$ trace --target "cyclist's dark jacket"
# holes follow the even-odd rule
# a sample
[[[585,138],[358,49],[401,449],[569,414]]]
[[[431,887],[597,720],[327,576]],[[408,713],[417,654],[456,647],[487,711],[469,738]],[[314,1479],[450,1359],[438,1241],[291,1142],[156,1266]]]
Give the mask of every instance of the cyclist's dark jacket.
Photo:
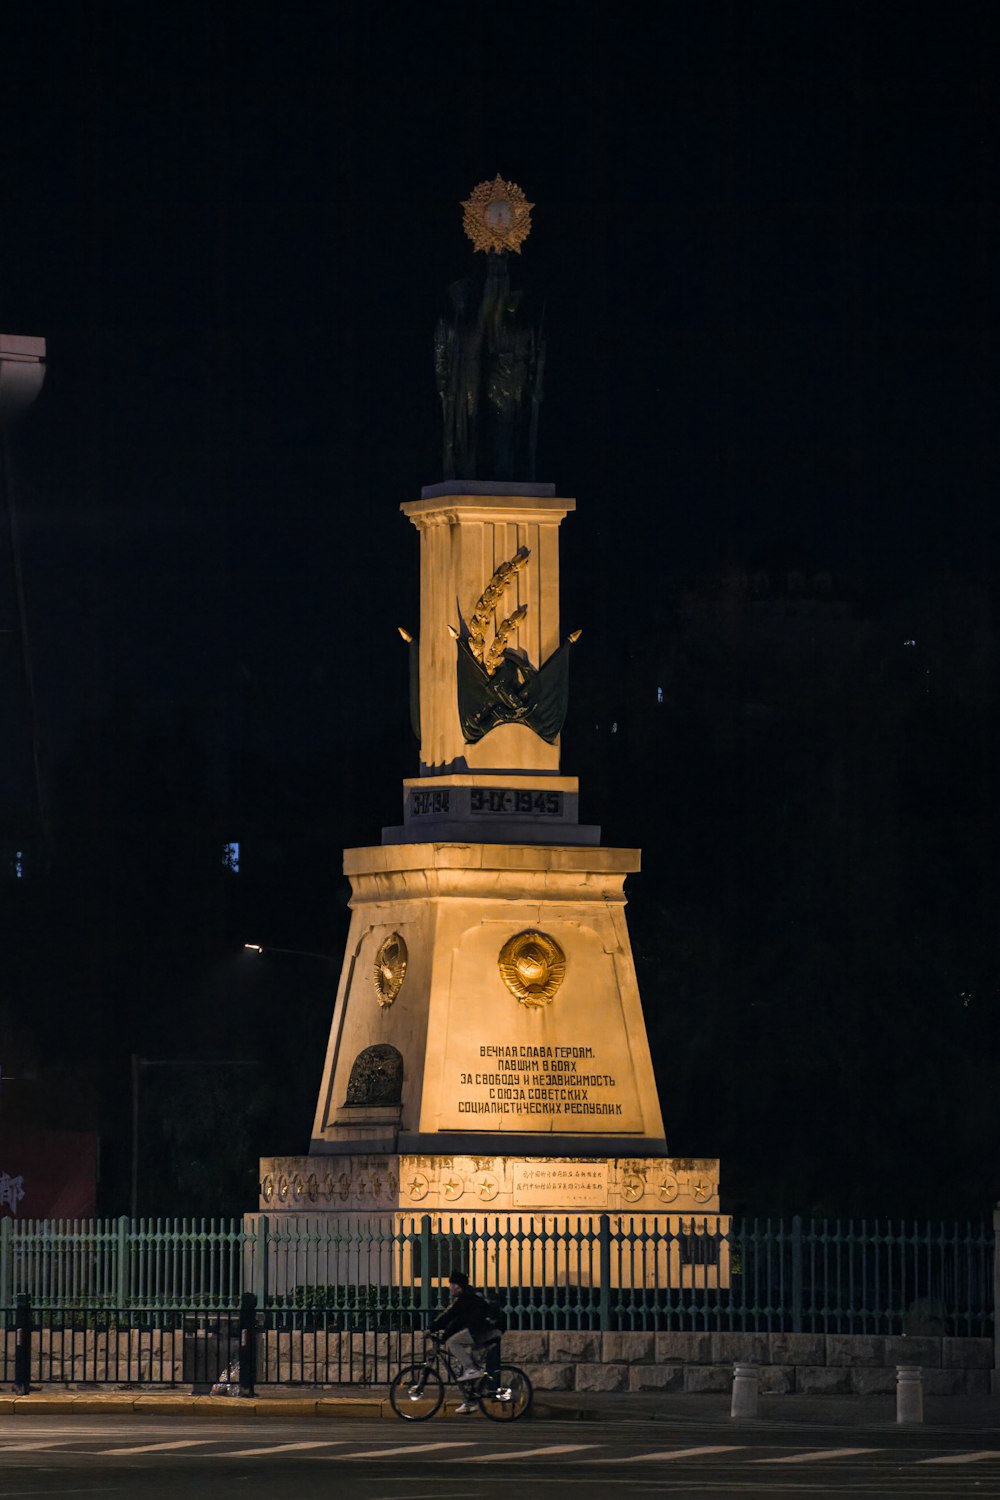
[[[447,1337],[463,1329],[468,1329],[474,1340],[487,1331],[487,1307],[482,1297],[471,1288],[464,1288],[456,1299],[452,1301],[434,1320],[431,1325],[432,1329]]]

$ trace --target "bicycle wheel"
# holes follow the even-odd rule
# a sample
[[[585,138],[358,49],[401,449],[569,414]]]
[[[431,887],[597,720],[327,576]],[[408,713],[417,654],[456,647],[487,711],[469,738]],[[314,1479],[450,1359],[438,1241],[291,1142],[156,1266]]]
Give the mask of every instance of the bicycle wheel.
[[[477,1395],[483,1414],[493,1421],[511,1421],[526,1415],[531,1407],[533,1392],[530,1380],[524,1371],[512,1365],[503,1364],[495,1381],[484,1381]]]
[[[432,1417],[440,1410],[444,1397],[444,1384],[436,1371],[423,1364],[412,1364],[401,1368],[391,1383],[389,1390],[390,1403],[396,1415],[404,1420],[423,1421]]]

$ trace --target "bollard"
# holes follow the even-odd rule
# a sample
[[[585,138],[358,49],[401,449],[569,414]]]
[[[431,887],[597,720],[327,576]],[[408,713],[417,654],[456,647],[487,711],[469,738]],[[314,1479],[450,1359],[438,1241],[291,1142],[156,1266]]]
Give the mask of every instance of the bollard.
[[[256,1317],[257,1297],[252,1293],[244,1293],[241,1298],[239,1318],[239,1365],[238,1381],[239,1397],[253,1397],[256,1377]]]
[[[732,1393],[731,1418],[738,1419],[756,1418],[758,1414],[759,1372],[754,1365],[736,1364],[734,1368],[734,1375]]]
[[[27,1395],[30,1391],[31,1343],[32,1325],[31,1310],[28,1295],[21,1293],[16,1295],[15,1312],[14,1395]]]
[[[897,1386],[897,1412],[896,1419],[898,1424],[918,1424],[923,1422],[923,1397],[922,1368],[918,1366],[902,1366],[896,1366]]]

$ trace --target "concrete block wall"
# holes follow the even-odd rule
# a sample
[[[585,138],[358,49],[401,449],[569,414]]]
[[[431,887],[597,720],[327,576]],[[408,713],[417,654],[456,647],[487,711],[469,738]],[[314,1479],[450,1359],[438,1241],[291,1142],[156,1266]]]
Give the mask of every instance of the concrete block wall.
[[[42,1328],[33,1332],[30,1377],[32,1384],[97,1382],[102,1383],[181,1383],[185,1378],[184,1339],[180,1332],[124,1330],[119,1331],[67,1330]],[[9,1379],[13,1379],[15,1332],[9,1330],[0,1336],[6,1343],[0,1351],[0,1370],[6,1369]]]
[[[503,1336],[503,1359],[525,1367],[538,1391],[714,1393],[729,1394],[735,1362],[757,1365],[762,1394],[893,1395],[898,1364],[921,1365],[928,1395],[990,1395],[992,1387],[1000,1394],[991,1338],[973,1338],[714,1333],[509,1332]],[[174,1332],[73,1333],[38,1329],[33,1340],[31,1381],[48,1380],[101,1380],[170,1382],[187,1385],[215,1380],[236,1353],[235,1341],[202,1332],[193,1337]],[[423,1335],[269,1331],[258,1334],[258,1365],[261,1379],[279,1382],[384,1384],[406,1361],[423,1354]],[[7,1330],[0,1365],[13,1372],[14,1332]]]
[[[923,1367],[925,1392],[932,1395],[990,1395],[993,1360],[993,1340],[986,1338],[838,1335],[825,1334],[509,1332],[503,1338],[504,1358],[524,1367],[538,1390],[706,1392],[729,1393],[734,1363],[743,1362],[759,1366],[761,1394],[893,1394],[896,1387],[896,1365],[911,1364]]]

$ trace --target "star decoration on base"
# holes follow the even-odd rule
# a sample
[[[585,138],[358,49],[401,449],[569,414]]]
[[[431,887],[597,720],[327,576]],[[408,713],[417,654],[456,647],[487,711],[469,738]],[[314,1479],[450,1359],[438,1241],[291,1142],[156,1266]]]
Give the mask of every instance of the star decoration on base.
[[[494,1173],[484,1171],[478,1174],[475,1181],[477,1196],[483,1201],[490,1201],[498,1195],[500,1186],[499,1180]]]
[[[426,1197],[429,1187],[429,1180],[423,1173],[415,1172],[406,1180],[406,1189],[411,1198],[418,1201]]]
[[[671,1173],[664,1176],[658,1186],[658,1191],[661,1198],[664,1202],[672,1202],[677,1198],[679,1191],[679,1183],[676,1177]]]

